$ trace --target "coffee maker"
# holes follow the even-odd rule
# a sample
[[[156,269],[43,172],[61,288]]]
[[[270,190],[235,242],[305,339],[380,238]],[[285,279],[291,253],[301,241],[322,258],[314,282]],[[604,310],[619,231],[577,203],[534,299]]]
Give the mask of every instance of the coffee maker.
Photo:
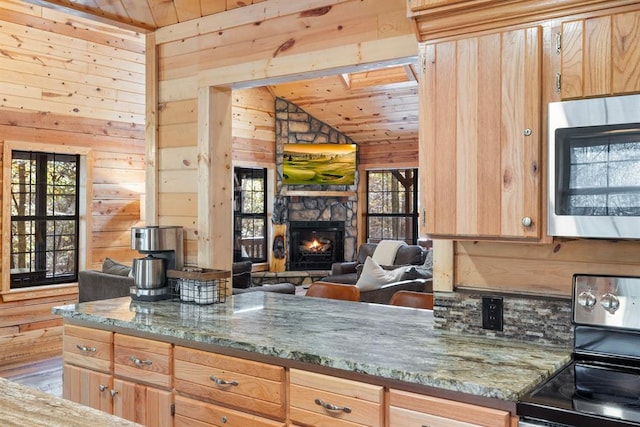
[[[130,288],[131,299],[145,301],[156,301],[169,298],[171,294],[166,273],[168,269],[181,269],[183,265],[183,230],[181,226],[148,226],[144,227],[132,227],[131,232],[131,247],[146,257],[133,259],[132,269],[134,280],[134,286]]]

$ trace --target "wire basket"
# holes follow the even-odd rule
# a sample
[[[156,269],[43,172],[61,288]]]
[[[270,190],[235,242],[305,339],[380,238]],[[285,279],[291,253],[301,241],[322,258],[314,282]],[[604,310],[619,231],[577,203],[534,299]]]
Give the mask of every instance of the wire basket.
[[[205,305],[225,302],[227,284],[231,276],[231,272],[224,270],[207,269],[196,267],[186,267],[182,270],[167,270],[167,276],[170,281],[171,297],[175,301],[200,305]]]

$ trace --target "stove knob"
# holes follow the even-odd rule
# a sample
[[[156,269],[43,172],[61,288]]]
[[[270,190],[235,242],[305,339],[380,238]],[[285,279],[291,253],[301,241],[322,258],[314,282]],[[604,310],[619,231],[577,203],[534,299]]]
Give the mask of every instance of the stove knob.
[[[578,304],[586,308],[592,308],[596,303],[596,298],[594,294],[589,291],[584,291],[579,294],[578,299]]]
[[[612,314],[616,312],[619,308],[620,304],[619,300],[615,295],[608,293],[603,295],[600,302],[601,302],[602,307],[610,313]]]

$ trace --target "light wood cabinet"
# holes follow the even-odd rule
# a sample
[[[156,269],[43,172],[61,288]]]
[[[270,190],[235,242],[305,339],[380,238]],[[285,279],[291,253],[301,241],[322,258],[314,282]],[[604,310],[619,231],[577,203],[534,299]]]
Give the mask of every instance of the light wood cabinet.
[[[383,387],[297,369],[290,369],[290,420],[298,425],[323,427],[356,426],[384,426]]]
[[[640,26],[640,11],[595,17],[571,21],[563,23],[559,44],[561,56],[561,69],[560,92],[563,99],[632,93],[640,91],[640,34],[637,30]]]
[[[172,380],[172,344],[100,330],[65,324],[63,344],[63,397],[150,427],[173,427],[172,407],[173,403]]]
[[[398,390],[393,389],[389,390],[389,427],[418,427],[427,425],[431,427],[510,427],[511,417],[509,412],[432,397]]]
[[[517,418],[504,411],[388,388],[383,381],[371,383],[245,359],[138,337],[70,325],[65,325],[63,394],[66,398],[150,427],[245,427],[348,427],[363,426],[418,427],[426,425],[433,427],[507,427],[517,424]]]
[[[72,325],[65,325],[63,333],[63,397],[71,400],[112,414],[112,397],[111,393],[113,382],[112,374],[113,364],[113,332],[103,331]]]
[[[421,234],[445,237],[538,240],[541,236],[541,31],[537,26],[453,41],[421,45],[423,73],[420,85],[421,111],[420,143],[421,197]]]
[[[149,427],[168,427],[173,426],[172,408],[173,403],[172,380],[172,344],[115,333],[114,338],[114,370],[113,391],[113,414],[128,420],[142,424]]]
[[[177,393],[185,396],[220,405],[215,407],[216,412],[223,407],[271,418],[275,420],[286,420],[286,380],[284,367],[257,362],[184,347],[176,346],[174,350],[174,386]],[[189,412],[182,406],[186,405],[186,400],[176,400],[176,412],[188,416]],[[211,407],[206,406],[208,411],[215,410]]]
[[[170,427],[174,425],[172,413],[173,397],[172,391],[162,390],[142,384],[123,380],[117,378],[113,380],[113,414],[122,418],[150,427]]]
[[[94,329],[72,325],[65,325],[63,335],[63,360],[65,364],[70,364],[87,368],[96,371],[107,373],[111,373],[113,368],[113,332]]]
[[[97,409],[108,413],[112,413],[113,405],[112,392],[113,379],[111,375],[107,373],[98,372],[66,363],[63,364],[63,398]]]
[[[224,427],[243,427],[247,426],[256,427],[283,427],[287,424],[282,421],[275,421],[259,416],[221,406],[182,396],[176,394],[175,401],[175,427],[207,427],[211,426]]]

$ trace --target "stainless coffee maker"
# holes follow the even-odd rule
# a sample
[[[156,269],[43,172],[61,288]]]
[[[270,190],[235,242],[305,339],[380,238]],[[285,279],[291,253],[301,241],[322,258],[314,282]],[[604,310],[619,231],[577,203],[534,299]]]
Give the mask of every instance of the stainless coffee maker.
[[[181,226],[149,226],[145,227],[132,227],[131,232],[131,248],[137,250],[146,257],[133,259],[132,270],[135,286],[131,287],[130,292],[132,299],[144,301],[155,301],[169,298],[171,294],[166,273],[168,269],[181,269],[183,265],[183,230]]]

